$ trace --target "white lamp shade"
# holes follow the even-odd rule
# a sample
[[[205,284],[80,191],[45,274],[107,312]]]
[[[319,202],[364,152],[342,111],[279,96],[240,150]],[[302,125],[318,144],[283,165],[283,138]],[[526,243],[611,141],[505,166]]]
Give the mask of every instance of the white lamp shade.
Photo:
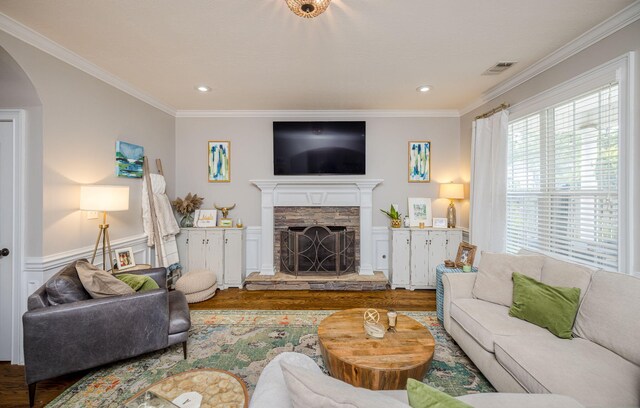
[[[121,211],[128,210],[129,206],[129,186],[99,185],[82,185],[80,192],[80,210],[89,211]]]
[[[463,184],[459,183],[450,183],[446,184],[440,184],[440,198],[457,199],[464,199],[464,189]]]

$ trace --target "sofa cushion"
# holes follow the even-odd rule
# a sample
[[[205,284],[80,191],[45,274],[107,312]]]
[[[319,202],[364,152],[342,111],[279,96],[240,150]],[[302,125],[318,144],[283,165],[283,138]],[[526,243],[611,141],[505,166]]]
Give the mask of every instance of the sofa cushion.
[[[151,277],[143,275],[124,273],[115,275],[115,277],[128,285],[136,292],[142,292],[155,289],[159,289],[159,285]]]
[[[494,353],[494,343],[497,336],[523,335],[536,336],[554,336],[547,330],[519,319],[509,316],[507,307],[500,305],[476,299],[455,299],[451,305],[451,317],[488,352]]]
[[[281,361],[280,365],[290,396],[293,408],[408,408],[407,404],[373,391],[362,388],[358,388],[341,381],[319,373]]]
[[[569,395],[588,406],[619,407],[636,406],[640,405],[640,368],[596,343],[580,338],[569,340],[560,339],[553,336],[511,336],[496,339],[495,354],[498,361],[527,391],[534,393],[551,393]]]
[[[58,274],[45,283],[45,289],[49,304],[56,305],[76,302],[84,300],[91,299],[90,295],[84,288],[78,276],[74,263],[66,267]]]
[[[178,291],[168,291],[169,307],[169,334],[181,333],[189,330],[191,325],[189,308],[184,294]]]
[[[76,262],[76,269],[81,282],[85,289],[90,294],[92,298],[100,298],[119,295],[133,294],[135,291],[125,283],[119,280],[111,274],[84,260]]]
[[[542,269],[540,281],[551,286],[568,287],[575,287],[580,289],[580,299],[582,300],[589,286],[592,274],[597,270],[587,266],[561,260],[532,251],[526,249],[522,249],[517,253],[520,255],[543,255],[545,259]]]
[[[640,319],[638,315],[640,308],[640,278],[613,272],[597,271],[592,277],[592,281],[578,312],[574,332],[579,336],[590,340],[612,351],[637,365],[640,365],[640,342],[637,335],[640,331]]]
[[[505,254],[500,254],[483,252],[479,266],[477,276],[472,293],[475,298],[506,306],[511,306],[512,302],[513,283],[511,279],[513,272],[517,272],[535,279],[540,280],[542,267],[544,262],[544,256],[525,256]]]
[[[585,407],[573,398],[561,395],[542,394],[502,393],[479,393],[477,394],[470,394],[458,397],[457,399],[467,403],[476,408],[548,408],[583,408]]]
[[[514,272],[513,277],[514,286],[513,293],[513,303],[509,311],[509,315],[526,321],[549,330],[553,334],[561,338],[568,339],[572,338],[572,330],[579,304],[580,294],[580,288],[557,287],[545,284],[534,279]]]
[[[472,408],[472,406],[456,399],[449,395],[412,378],[407,379],[407,390],[409,405],[413,408]]]

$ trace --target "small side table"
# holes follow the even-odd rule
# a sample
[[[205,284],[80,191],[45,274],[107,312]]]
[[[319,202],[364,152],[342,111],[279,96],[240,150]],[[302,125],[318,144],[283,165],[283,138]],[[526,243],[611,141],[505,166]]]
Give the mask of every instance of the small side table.
[[[444,264],[441,264],[436,267],[436,298],[437,314],[438,320],[443,321],[443,310],[444,294],[444,290],[442,282],[442,273],[466,273],[460,268],[449,268],[444,266]],[[478,271],[477,267],[473,267],[471,272],[467,273],[475,273]]]

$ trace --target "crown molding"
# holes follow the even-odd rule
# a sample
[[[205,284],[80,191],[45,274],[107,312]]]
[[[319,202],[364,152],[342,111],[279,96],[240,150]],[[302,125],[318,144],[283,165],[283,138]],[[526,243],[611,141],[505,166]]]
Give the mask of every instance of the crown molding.
[[[448,117],[457,118],[460,116],[459,111],[455,110],[178,110],[175,116],[178,118],[235,118],[256,117],[273,118],[273,117],[284,118],[375,118],[385,117],[390,118],[396,117],[400,118],[415,117]]]
[[[640,18],[640,0],[637,0],[616,14],[582,34],[576,38],[540,60],[518,73],[484,92],[482,96],[460,110],[460,116],[465,115],[486,103],[500,96],[549,69],[573,56],[601,40],[634,22]]]
[[[170,115],[175,116],[175,109],[162,103],[131,85],[127,82],[92,63],[75,53],[19,22],[0,12],[0,29],[20,40],[88,74],[144,102]]]

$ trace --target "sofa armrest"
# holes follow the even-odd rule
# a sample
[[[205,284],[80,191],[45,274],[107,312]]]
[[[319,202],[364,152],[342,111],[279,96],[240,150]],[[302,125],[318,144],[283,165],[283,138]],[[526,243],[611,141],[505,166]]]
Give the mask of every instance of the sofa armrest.
[[[123,273],[148,276],[155,280],[157,284],[158,284],[160,288],[167,288],[167,269],[163,267],[156,267],[158,268],[153,268],[141,270],[133,270],[129,271],[125,270],[121,272],[116,273],[115,275],[121,274]]]
[[[150,291],[128,295],[88,300],[42,308],[26,312],[23,316],[25,370],[27,384],[134,356],[166,347],[168,343],[169,321],[168,294],[165,289],[156,289]]]
[[[473,298],[472,292],[477,275],[476,273],[444,273],[442,276],[442,282],[444,291],[443,312],[443,317],[445,329],[448,333],[450,329],[450,316],[451,302],[456,299],[463,298]]]

